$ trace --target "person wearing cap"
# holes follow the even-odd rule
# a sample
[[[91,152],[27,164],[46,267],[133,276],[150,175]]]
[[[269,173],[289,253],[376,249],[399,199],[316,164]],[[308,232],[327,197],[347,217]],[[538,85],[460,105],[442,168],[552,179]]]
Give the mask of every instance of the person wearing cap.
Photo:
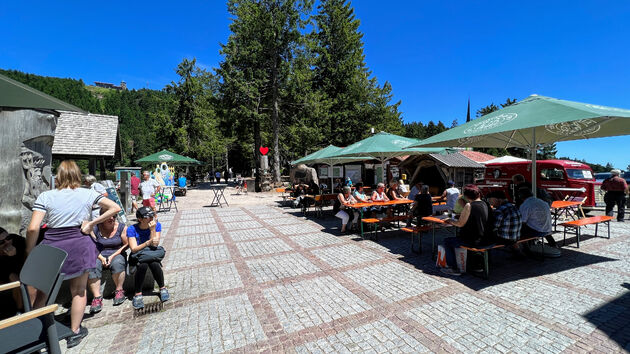
[[[449,180],[447,183],[447,187],[441,195],[439,200],[446,201],[446,204],[438,205],[434,206],[434,212],[453,211],[455,208],[457,199],[458,199],[460,194],[459,189],[455,188],[453,180]]]
[[[144,206],[137,210],[136,215],[138,222],[128,228],[127,233],[129,247],[132,253],[136,253],[146,248],[152,249],[156,249],[159,245],[161,234],[161,225],[155,217],[155,214],[151,208]],[[160,300],[163,302],[168,301],[170,297],[169,293],[164,283],[164,277],[162,267],[160,261],[152,261],[148,262],[137,262],[134,283],[134,295],[132,304],[135,309],[140,309],[144,308],[142,292],[142,287],[147,270],[150,269],[152,274],[160,289]]]
[[[487,195],[487,200],[494,209],[494,230],[498,243],[509,245],[514,245],[513,250],[516,254],[521,255],[521,250],[515,242],[519,240],[522,223],[522,217],[518,208],[512,203],[507,200],[507,197],[503,191],[497,191],[493,191]]]
[[[617,205],[617,222],[624,222],[625,206],[625,196],[628,192],[628,186],[626,181],[620,177],[620,170],[614,169],[610,171],[612,176],[602,182],[601,189],[605,191],[604,200],[606,205],[605,210],[606,215],[612,216],[615,205]]]

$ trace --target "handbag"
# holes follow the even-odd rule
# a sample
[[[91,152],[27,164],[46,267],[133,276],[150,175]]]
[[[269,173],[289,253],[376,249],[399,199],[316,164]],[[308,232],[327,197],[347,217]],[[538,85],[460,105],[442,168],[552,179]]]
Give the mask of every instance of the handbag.
[[[438,244],[437,251],[436,267],[441,268],[445,268],[447,267],[446,260],[446,254],[445,249],[443,245],[439,245]]]
[[[129,264],[133,266],[139,263],[161,262],[165,256],[165,249],[161,246],[156,247],[146,247],[139,251],[129,255]]]

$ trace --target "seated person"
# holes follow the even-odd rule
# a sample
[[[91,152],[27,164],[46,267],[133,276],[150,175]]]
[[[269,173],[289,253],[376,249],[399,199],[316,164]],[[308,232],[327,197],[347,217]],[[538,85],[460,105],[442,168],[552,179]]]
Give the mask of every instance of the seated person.
[[[390,181],[390,186],[388,190],[387,191],[387,197],[391,200],[403,199],[402,194],[401,196],[398,192],[398,182],[396,181],[392,181],[391,183]]]
[[[446,211],[451,212],[454,210],[456,202],[459,197],[460,193],[458,188],[454,187],[454,183],[451,179],[447,183],[447,187],[444,191],[440,197],[439,201],[446,201],[446,204],[441,204],[434,207],[435,212],[442,212]]]
[[[359,202],[364,203],[368,203],[373,201],[366,195],[364,191],[364,187],[362,183],[357,183],[355,193],[354,191],[353,197]]]
[[[19,274],[26,258],[26,243],[24,238],[16,234],[9,234],[5,229],[0,227],[0,284],[4,284],[12,282],[19,281]],[[17,311],[23,310],[21,292],[19,288],[15,288],[10,291],[6,291],[0,292],[0,320],[14,316]]]
[[[111,271],[111,275],[116,287],[113,305],[117,306],[123,303],[125,299],[123,287],[125,278],[126,260],[126,255],[124,252],[128,244],[126,233],[127,227],[122,223],[118,223],[116,216],[112,216],[100,224],[94,226],[92,235],[95,240],[99,254],[94,268],[89,271],[88,278],[88,285],[90,290],[94,296],[90,308],[90,313],[97,313],[101,311],[102,307],[103,298],[101,294],[101,286],[102,268],[109,268]],[[101,213],[107,212],[107,207],[101,207]]]
[[[522,251],[520,249],[518,244],[515,244],[520,238],[522,220],[520,211],[515,205],[507,200],[507,197],[503,191],[493,191],[487,195],[488,201],[494,208],[494,230],[497,237],[496,242],[501,244],[512,245],[512,250],[517,254],[522,255]]]
[[[519,198],[524,201],[519,208],[522,218],[521,237],[537,237],[544,236],[551,247],[558,247],[552,235],[553,228],[550,207],[546,202],[532,195],[531,188],[525,187],[520,187],[518,191]]]
[[[127,232],[129,247],[132,253],[137,253],[145,249],[154,249],[158,247],[161,235],[161,224],[158,222],[152,209],[147,207],[141,207],[136,213],[138,223],[128,227]],[[152,274],[160,289],[160,300],[163,302],[168,301],[170,297],[169,293],[164,283],[164,277],[160,261],[137,262],[134,283],[134,289],[135,293],[133,299],[132,304],[135,309],[140,309],[144,308],[142,292],[142,287],[147,270],[150,268]]]
[[[343,188],[342,193],[339,193],[335,202],[333,209],[336,217],[340,218],[342,221],[341,233],[346,232],[346,228],[350,217],[349,212],[353,212],[353,219],[351,225],[351,229],[354,228],[358,220],[359,214],[356,209],[348,207],[348,206],[357,202],[351,194],[351,188],[347,186]]]
[[[524,201],[519,195],[518,190],[521,188],[527,188],[532,189],[532,184],[526,180],[524,176],[520,174],[517,174],[512,177],[512,183],[511,187],[512,187],[515,195],[514,196],[515,203],[518,208]],[[545,190],[537,187],[536,192],[536,197],[544,201],[545,201],[550,207],[553,201],[553,197]]]
[[[491,210],[490,206],[485,202],[481,200],[481,195],[479,189],[474,185],[465,185],[463,195],[472,202],[466,204],[458,220],[450,219],[446,219],[445,223],[461,228],[458,237],[444,238],[444,245],[446,258],[447,268],[442,268],[441,271],[450,275],[460,275],[456,262],[455,255],[455,249],[463,245],[475,247],[487,244],[491,242],[488,238],[489,231],[487,231]]]
[[[386,202],[390,200],[386,194],[385,191],[385,185],[382,183],[378,183],[376,189],[372,194],[371,199],[374,202]],[[387,209],[387,207],[377,206],[372,207],[373,212],[379,213],[383,211],[383,209]]]
[[[398,194],[404,197],[407,193],[408,196],[409,191],[407,187],[407,186],[404,185],[404,181],[401,179],[399,180],[398,181]]]
[[[350,177],[346,177],[344,182],[344,186],[347,186],[352,187],[353,185],[353,183]]]
[[[411,225],[412,218],[417,218],[416,225],[422,225],[422,217],[429,216],[433,215],[433,210],[432,199],[430,194],[428,185],[424,185],[421,189],[421,193],[416,195],[410,212],[408,221],[407,226]]]
[[[423,184],[422,181],[417,181],[411,189],[411,190],[408,196],[406,197],[411,200],[415,200],[415,196],[420,192]]]
[[[465,205],[469,203],[469,202],[464,195],[460,195],[456,201],[453,211],[454,214],[459,216],[462,212]]]
[[[308,185],[300,182],[301,181],[299,181],[294,184],[293,189],[293,197],[295,197],[293,204],[294,207],[299,207],[297,206],[301,205],[302,200],[307,193]]]

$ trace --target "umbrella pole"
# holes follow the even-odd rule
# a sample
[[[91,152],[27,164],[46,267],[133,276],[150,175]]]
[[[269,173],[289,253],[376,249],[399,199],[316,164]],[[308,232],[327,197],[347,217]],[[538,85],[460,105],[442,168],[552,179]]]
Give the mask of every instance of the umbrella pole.
[[[537,169],[536,162],[537,154],[536,143],[535,128],[532,128],[532,141],[530,150],[532,163],[532,192],[533,196],[537,197]]]

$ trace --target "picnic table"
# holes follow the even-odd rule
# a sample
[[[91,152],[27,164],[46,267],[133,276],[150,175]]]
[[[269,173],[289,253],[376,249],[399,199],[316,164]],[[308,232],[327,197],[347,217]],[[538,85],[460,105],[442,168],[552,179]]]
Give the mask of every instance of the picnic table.
[[[360,214],[360,219],[363,220],[363,208],[367,208],[377,206],[381,206],[386,207],[398,205],[405,205],[413,203],[413,201],[408,199],[398,199],[396,200],[392,200],[385,202],[376,202],[358,203],[347,205],[349,207],[359,210]],[[363,222],[361,222],[360,229],[362,239],[364,237]]]
[[[228,185],[226,184],[212,184],[211,183],[210,188],[213,192],[214,195],[210,205],[211,207],[218,206],[222,208],[222,203],[229,207],[229,205],[224,195],[224,192]]]
[[[573,201],[557,200],[552,202],[551,209],[553,209],[553,219],[554,231],[557,231],[557,221],[561,215],[564,215],[566,219],[570,216],[573,220],[577,220],[575,216],[580,207],[583,202],[577,201]]]
[[[430,222],[432,227],[432,257],[434,260],[436,252],[435,237],[435,231],[436,225],[442,227],[442,228],[453,227],[452,225],[446,223],[445,220],[449,218],[449,217],[445,215],[442,215],[438,216],[430,216],[422,217],[422,220],[425,221]]]

